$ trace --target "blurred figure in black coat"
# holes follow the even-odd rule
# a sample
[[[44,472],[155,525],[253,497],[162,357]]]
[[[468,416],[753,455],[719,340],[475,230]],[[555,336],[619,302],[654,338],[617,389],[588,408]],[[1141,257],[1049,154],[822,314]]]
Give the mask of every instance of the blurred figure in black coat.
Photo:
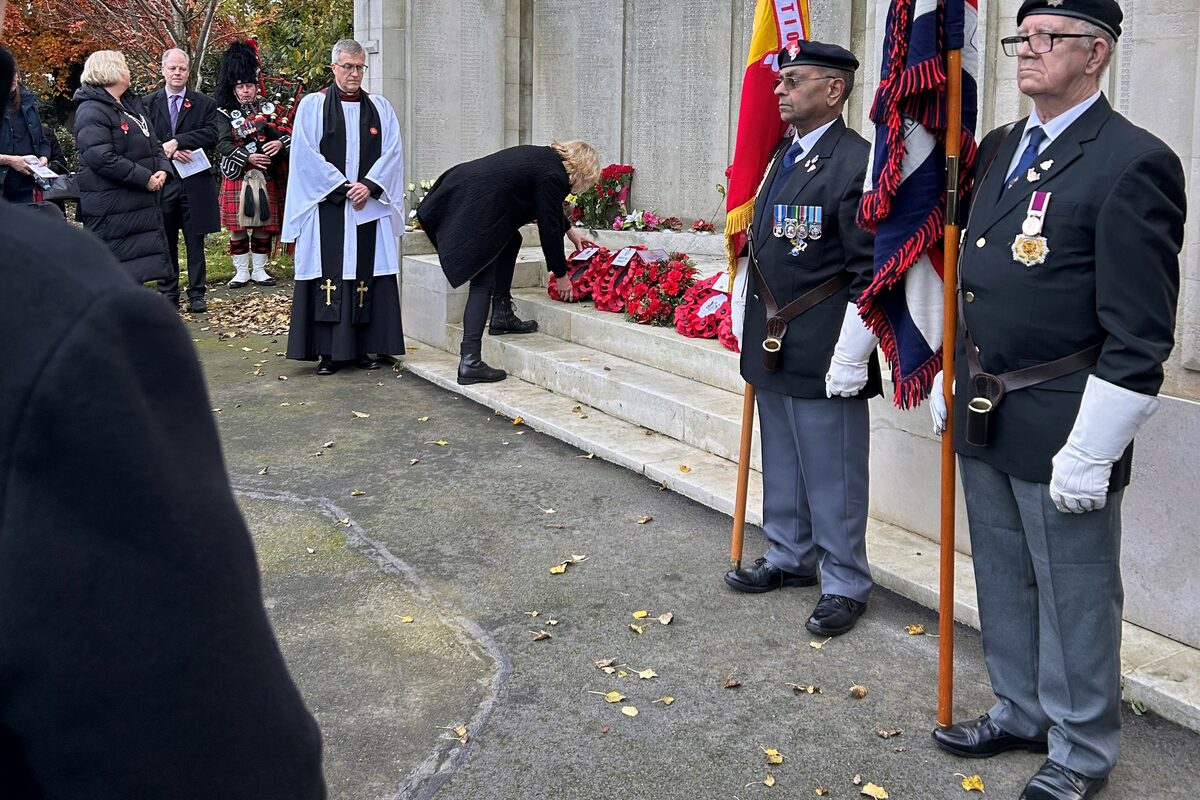
[[[520,145],[454,167],[440,176],[417,210],[417,217],[438,253],[442,268],[454,288],[471,281],[463,323],[464,329],[457,380],[460,385],[504,380],[506,372],[487,366],[481,358],[483,328],[492,305],[490,334],[536,332],[538,323],[519,320],[512,311],[511,286],[517,257],[521,244],[520,227],[536,219],[542,247],[549,270],[557,278],[560,295],[569,299],[572,294],[561,240],[564,232],[576,248],[587,242],[581,230],[572,228],[562,209],[568,193],[585,191],[598,181],[600,170],[597,153],[589,144],[578,140],[544,146]]]
[[[133,284],[103,245],[90,235],[14,204],[0,203],[0,243],[7,286],[0,301],[0,525],[0,796],[7,800],[171,798],[175,800],[317,800],[324,798],[319,731],[290,678],[265,615],[251,540],[230,491],[203,381],[191,343],[174,312],[152,294]],[[0,95],[6,95],[12,72],[12,58],[0,47]]]

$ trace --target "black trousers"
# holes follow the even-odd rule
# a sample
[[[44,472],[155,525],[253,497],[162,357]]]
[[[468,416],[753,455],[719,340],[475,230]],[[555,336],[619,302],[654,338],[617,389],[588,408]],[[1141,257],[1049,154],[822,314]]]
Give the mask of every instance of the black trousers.
[[[522,242],[520,233],[516,232],[495,258],[471,279],[463,321],[464,334],[460,348],[460,355],[479,355],[481,351],[483,331],[487,321],[489,308],[493,299],[511,298],[511,290],[516,261]]]
[[[178,265],[178,242],[180,230],[184,231],[188,276],[187,296],[189,300],[203,297],[205,293],[206,265],[204,246],[205,234],[187,234],[185,223],[188,211],[187,196],[182,190],[177,190],[163,197],[163,212],[165,229],[169,251],[169,259],[172,270],[171,277],[158,280],[158,291],[172,300],[177,300],[180,293],[180,279]]]

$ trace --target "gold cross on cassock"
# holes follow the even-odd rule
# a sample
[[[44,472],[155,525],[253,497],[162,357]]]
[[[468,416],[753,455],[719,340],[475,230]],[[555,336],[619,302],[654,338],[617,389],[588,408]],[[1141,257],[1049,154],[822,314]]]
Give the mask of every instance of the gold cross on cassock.
[[[331,280],[327,278],[324,284],[318,288],[325,292],[326,296],[326,305],[331,306],[331,292],[337,291],[337,287],[332,284]]]
[[[359,281],[359,287],[355,290],[359,295],[358,308],[363,308],[365,296],[370,289],[365,285],[365,281]]]

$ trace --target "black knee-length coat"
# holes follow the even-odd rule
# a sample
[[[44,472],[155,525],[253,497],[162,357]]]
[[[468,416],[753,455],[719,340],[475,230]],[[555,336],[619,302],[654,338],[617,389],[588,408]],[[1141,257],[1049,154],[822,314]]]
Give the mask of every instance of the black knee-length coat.
[[[148,120],[139,100],[133,92],[125,93],[120,105],[103,87],[82,85],[73,97],[77,105],[74,131],[81,163],[77,178],[80,195],[80,211],[85,226],[105,242],[129,275],[139,283],[171,275],[167,243],[158,193],[148,191],[146,185],[153,173],[161,169],[173,175],[151,123],[147,122],[147,132],[143,133],[135,119]]]
[[[567,269],[562,238],[571,225],[563,213],[563,203],[570,189],[567,173],[560,156],[548,146],[520,145],[453,167],[439,177],[418,208],[417,217],[437,251],[443,271],[453,287],[461,286],[491,262],[522,226],[536,220],[548,269],[556,276],[563,276]]]

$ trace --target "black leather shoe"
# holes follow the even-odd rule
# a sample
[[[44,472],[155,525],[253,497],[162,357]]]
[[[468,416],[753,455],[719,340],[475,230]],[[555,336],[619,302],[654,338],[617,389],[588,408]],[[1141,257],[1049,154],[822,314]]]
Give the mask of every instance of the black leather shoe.
[[[807,621],[805,627],[812,634],[822,636],[838,636],[851,630],[865,610],[867,604],[840,595],[822,594],[812,614]]]
[[[322,357],[319,361],[316,371],[316,375],[331,375],[337,372],[339,368],[337,364],[330,359]]]
[[[204,313],[208,310],[206,302],[203,298],[195,298],[188,301],[187,311],[190,313]]]
[[[1046,753],[1048,748],[1044,740],[1026,739],[1007,732],[994,722],[987,713],[974,720],[953,724],[944,728],[935,729],[932,733],[932,738],[941,749],[959,756],[969,758],[986,758],[1010,750],[1024,750],[1036,753]]]
[[[504,380],[508,375],[505,371],[488,366],[478,355],[462,355],[457,375],[457,384],[462,385],[468,385],[481,382],[496,382]]]
[[[539,324],[535,321],[524,321],[519,319],[513,310],[511,297],[493,299],[491,318],[488,331],[490,335],[502,335],[508,333],[524,334],[536,332]]]
[[[811,586],[817,584],[817,576],[787,572],[773,566],[764,558],[760,558],[755,561],[755,568],[748,570],[742,569],[726,572],[725,579],[726,584],[737,591],[749,593],[761,593],[788,587],[796,587]]]
[[[1082,775],[1048,759],[1026,785],[1019,800],[1085,800],[1098,794],[1107,783],[1108,778],[1092,778]]]
[[[367,354],[361,354],[355,361],[355,366],[360,369],[365,370],[375,370],[380,368],[384,364],[381,360],[374,358]]]

